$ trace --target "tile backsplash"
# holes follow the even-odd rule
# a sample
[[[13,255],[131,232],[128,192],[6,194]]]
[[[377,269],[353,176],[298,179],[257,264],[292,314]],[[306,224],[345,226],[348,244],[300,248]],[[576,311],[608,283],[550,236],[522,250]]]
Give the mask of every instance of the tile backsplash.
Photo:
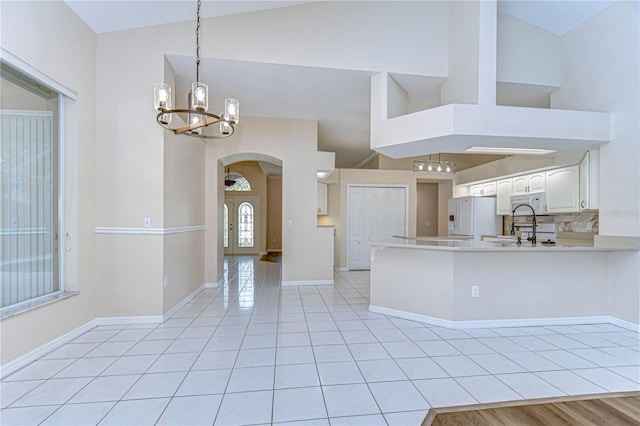
[[[598,235],[599,227],[599,216],[597,211],[591,212],[571,213],[555,215],[536,216],[537,223],[555,223],[557,227],[557,232],[583,232]],[[503,234],[508,235],[510,231],[511,216],[504,216],[503,227]],[[515,223],[532,223],[533,217],[531,216],[515,216]]]

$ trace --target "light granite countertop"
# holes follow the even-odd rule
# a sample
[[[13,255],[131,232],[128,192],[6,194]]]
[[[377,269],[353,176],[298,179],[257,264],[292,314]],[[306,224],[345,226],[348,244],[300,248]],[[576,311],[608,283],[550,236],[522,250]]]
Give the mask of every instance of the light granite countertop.
[[[605,241],[592,243],[581,240],[559,240],[556,245],[546,245],[539,243],[534,246],[525,240],[520,247],[513,241],[506,240],[498,242],[478,241],[469,239],[465,240],[445,237],[421,238],[394,237],[390,239],[366,242],[373,247],[388,247],[427,250],[439,250],[463,252],[496,252],[515,251],[538,252],[567,251],[640,251],[640,245],[622,241]]]

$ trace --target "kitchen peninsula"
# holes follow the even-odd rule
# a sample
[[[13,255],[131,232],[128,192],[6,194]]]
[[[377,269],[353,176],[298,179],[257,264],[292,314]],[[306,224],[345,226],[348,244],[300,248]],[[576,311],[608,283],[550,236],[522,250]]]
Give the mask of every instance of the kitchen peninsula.
[[[468,328],[600,322],[612,322],[612,315],[609,309],[610,290],[609,285],[610,256],[614,252],[625,252],[632,256],[639,250],[637,239],[620,239],[601,237],[591,246],[565,245],[550,246],[525,244],[518,246],[512,242],[487,242],[468,240],[395,238],[384,241],[371,242],[371,286],[370,311],[452,328]],[[618,324],[627,327],[634,327],[633,323],[620,320]]]

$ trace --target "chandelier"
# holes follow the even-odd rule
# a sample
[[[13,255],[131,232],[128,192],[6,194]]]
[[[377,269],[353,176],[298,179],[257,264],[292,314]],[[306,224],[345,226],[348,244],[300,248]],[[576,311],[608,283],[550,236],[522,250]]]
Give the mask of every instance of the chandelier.
[[[197,1],[196,40],[196,80],[192,85],[191,90],[188,94],[188,109],[174,109],[173,104],[171,86],[165,83],[154,83],[154,106],[158,113],[156,119],[161,126],[177,135],[183,135],[211,139],[227,138],[234,133],[234,127],[239,121],[239,102],[235,99],[229,98],[225,100],[224,112],[217,114],[208,112],[208,85],[199,81],[200,51],[199,37],[201,0]],[[219,126],[211,126],[216,123]]]
[[[432,160],[432,156],[430,154],[428,160],[413,160],[413,171],[416,172],[424,171],[431,172],[447,173],[454,174],[455,172],[455,164],[451,162],[447,161],[440,161],[440,154],[438,154],[438,160]]]

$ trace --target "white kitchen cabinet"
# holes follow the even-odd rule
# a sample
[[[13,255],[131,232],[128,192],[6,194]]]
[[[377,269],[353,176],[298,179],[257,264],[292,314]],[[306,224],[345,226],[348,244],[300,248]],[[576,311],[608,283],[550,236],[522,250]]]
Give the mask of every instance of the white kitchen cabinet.
[[[496,181],[491,181],[493,182],[489,182],[473,185],[470,188],[470,196],[487,196],[496,195]]]
[[[598,209],[598,184],[599,162],[599,151],[597,150],[587,151],[579,166],[580,168],[580,179],[579,183],[580,201],[580,209],[583,210]]]
[[[327,215],[327,205],[328,207],[327,197],[328,187],[326,183],[322,183],[318,182],[317,185],[317,215]]]
[[[496,215],[511,215],[511,207],[510,198],[512,191],[512,178],[496,181]]]
[[[512,195],[526,194],[532,192],[540,192],[545,191],[545,180],[546,182],[545,172],[539,172],[526,175],[518,176],[512,178]]]
[[[549,213],[559,213],[576,212],[580,211],[579,200],[580,191],[579,190],[580,174],[579,165],[565,167],[547,171],[545,176],[546,180],[546,197],[547,207],[546,211]]]

